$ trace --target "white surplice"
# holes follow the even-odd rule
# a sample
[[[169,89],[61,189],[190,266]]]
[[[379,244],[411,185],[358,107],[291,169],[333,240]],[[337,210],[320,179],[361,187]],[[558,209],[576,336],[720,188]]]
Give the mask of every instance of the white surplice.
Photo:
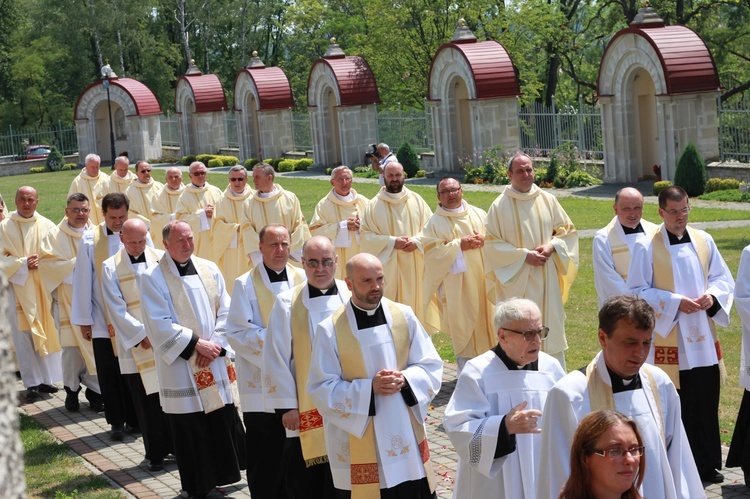
[[[744,248],[741,255],[737,276],[735,291],[734,295],[736,308],[742,322],[742,344],[739,383],[745,390],[750,390],[750,245]]]

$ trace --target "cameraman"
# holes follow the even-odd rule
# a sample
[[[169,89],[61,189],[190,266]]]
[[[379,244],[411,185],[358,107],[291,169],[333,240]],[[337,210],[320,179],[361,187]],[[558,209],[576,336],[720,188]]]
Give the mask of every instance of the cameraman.
[[[388,145],[384,143],[380,143],[377,147],[377,156],[373,155],[370,159],[373,170],[379,173],[378,179],[380,187],[385,185],[383,175],[384,167],[389,163],[398,161],[395,155],[390,150]]]

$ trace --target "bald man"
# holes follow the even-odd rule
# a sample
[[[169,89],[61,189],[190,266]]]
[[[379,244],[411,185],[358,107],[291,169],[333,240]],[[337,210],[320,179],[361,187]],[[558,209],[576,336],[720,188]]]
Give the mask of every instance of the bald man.
[[[113,166],[114,171],[112,173],[109,177],[106,189],[107,193],[125,193],[130,185],[136,177],[129,169],[129,160],[127,156],[118,156]]]
[[[594,237],[592,251],[595,285],[598,297],[599,307],[609,298],[627,293],[626,283],[631,259],[631,253],[636,242],[654,232],[658,226],[642,218],[644,201],[642,195],[637,189],[630,187],[621,188],[616,194],[613,207],[615,215],[608,225],[598,231]]]

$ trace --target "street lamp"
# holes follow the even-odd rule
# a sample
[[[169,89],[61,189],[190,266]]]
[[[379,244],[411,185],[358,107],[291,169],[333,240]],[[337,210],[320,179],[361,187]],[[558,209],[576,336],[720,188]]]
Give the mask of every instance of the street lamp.
[[[116,77],[107,61],[107,64],[101,68],[101,77],[103,81],[102,84],[107,92],[107,99],[109,116],[110,138],[111,153],[112,169],[114,169],[115,155],[115,142],[113,128],[110,94],[110,79],[112,76]]]

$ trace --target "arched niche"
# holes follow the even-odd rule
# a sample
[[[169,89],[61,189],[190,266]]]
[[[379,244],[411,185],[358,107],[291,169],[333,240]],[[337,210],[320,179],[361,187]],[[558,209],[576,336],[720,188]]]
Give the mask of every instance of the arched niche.
[[[605,49],[599,71],[597,92],[602,114],[602,129],[605,161],[604,182],[633,182],[654,176],[653,166],[660,165],[662,178],[672,180],[678,158],[689,142],[693,142],[706,161],[718,158],[718,140],[716,91],[719,87],[718,73],[710,52],[704,42],[695,32],[684,26],[667,26],[651,8],[641,8],[631,26],[616,33]]]
[[[471,161],[475,155],[499,145],[507,150],[517,149],[520,144],[516,99],[520,94],[520,87],[515,68],[509,55],[502,45],[494,41],[480,42],[461,19],[451,41],[441,46],[433,57],[429,73],[427,97],[431,109],[435,147],[436,171],[446,173],[459,171],[459,160]]]
[[[159,116],[162,112],[156,97],[143,83],[131,78],[120,78],[113,73],[109,81],[109,108],[108,106],[107,91],[100,80],[89,85],[80,95],[75,105],[74,116],[77,132],[79,152],[81,159],[90,153],[98,154],[104,162],[112,163],[110,135],[110,107],[112,117],[111,124],[115,139],[115,154],[127,152],[132,161],[162,157],[162,149]]]
[[[227,145],[224,118],[224,113],[228,106],[222,85],[218,77],[213,74],[202,74],[192,59],[185,75],[178,80],[175,92],[175,107],[180,135],[181,155],[196,154],[214,154]]]
[[[234,109],[237,122],[241,159],[258,158],[281,158],[287,152],[294,148],[293,135],[292,112],[294,102],[290,84],[286,75],[282,69],[277,67],[266,67],[254,51],[249,65],[238,72],[235,79],[234,102]]]
[[[370,144],[377,143],[377,121],[376,104],[380,102],[377,86],[373,73],[365,59],[358,56],[346,56],[333,38],[324,57],[314,63],[308,77],[308,107],[310,116],[315,165],[336,166],[342,164],[353,166],[364,164],[364,153],[371,148]]]

